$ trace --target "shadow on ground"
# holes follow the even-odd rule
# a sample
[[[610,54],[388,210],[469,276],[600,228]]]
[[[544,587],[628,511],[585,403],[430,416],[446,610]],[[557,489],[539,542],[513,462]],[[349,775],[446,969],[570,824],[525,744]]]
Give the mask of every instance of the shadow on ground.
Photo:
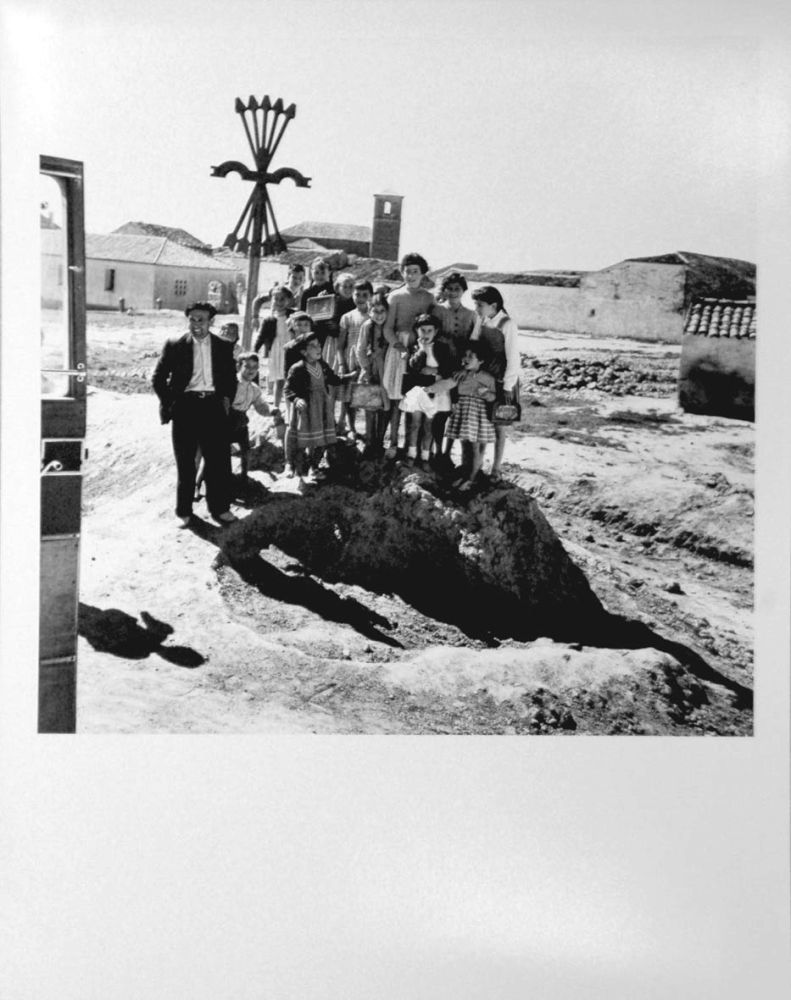
[[[364,468],[353,489],[322,487],[308,496],[267,496],[246,526],[243,521],[228,547],[221,538],[214,539],[240,577],[265,596],[304,607],[328,620],[349,624],[365,637],[394,646],[403,645],[388,633],[395,626],[357,600],[339,597],[330,586],[342,582],[378,594],[394,594],[425,617],[454,626],[469,638],[496,648],[506,638],[526,642],[545,636],[557,641],[613,649],[651,648],[667,653],[698,679],[724,687],[733,693],[738,710],[752,709],[753,691],[714,669],[698,652],[684,643],[666,638],[643,623],[610,614],[595,597],[581,571],[569,559],[558,540],[544,543],[545,565],[532,583],[529,557],[509,567],[512,578],[523,581],[517,591],[498,586],[497,567],[484,578],[459,550],[457,535],[433,533],[430,511],[451,505],[459,518],[471,517],[465,525],[481,525],[481,506],[450,493],[447,485],[427,477],[419,502],[405,489],[403,503],[413,503],[412,521],[399,521],[395,537],[403,539],[406,556],[391,548],[400,569],[382,560],[388,530],[393,538],[392,510],[400,511],[401,495],[391,496],[405,482],[403,474]],[[522,488],[509,483],[480,498],[487,507],[485,529],[490,532],[495,512],[501,520],[524,513],[520,504],[533,501]],[[304,576],[289,576],[268,561],[265,554],[270,544],[296,561]],[[525,506],[524,526],[502,527],[506,541],[531,533],[541,513]],[[387,517],[371,521],[365,535],[359,534],[363,509],[372,510],[385,494]],[[545,603],[541,593],[568,586],[569,602]],[[550,563],[569,567],[564,578]],[[498,541],[504,560],[508,555],[508,546]],[[368,476],[368,490],[359,486]],[[368,555],[359,559],[363,547]]]
[[[200,666],[206,661],[202,655],[190,647],[164,645],[165,641],[174,631],[172,626],[155,618],[146,611],[140,612],[140,621],[118,608],[102,609],[80,602],[78,631],[91,645],[95,650],[128,659],[142,659],[155,653],[174,665],[192,669]]]

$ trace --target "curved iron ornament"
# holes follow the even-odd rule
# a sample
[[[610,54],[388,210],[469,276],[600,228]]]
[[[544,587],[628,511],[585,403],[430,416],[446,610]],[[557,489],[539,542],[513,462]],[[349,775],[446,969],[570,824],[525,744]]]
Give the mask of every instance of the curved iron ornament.
[[[268,184],[277,184],[286,179],[293,180],[297,187],[309,187],[311,178],[306,177],[294,168],[285,167],[269,173],[269,167],[289,123],[296,116],[296,104],[285,108],[280,97],[273,104],[267,94],[260,102],[252,95],[245,104],[239,97],[235,103],[235,110],[241,117],[247,140],[253,156],[255,168],[250,169],[238,160],[230,160],[211,168],[211,175],[222,178],[235,171],[242,179],[254,182],[254,187],[234,229],[224,240],[224,247],[255,257],[281,252],[287,248],[278,229],[267,187]]]

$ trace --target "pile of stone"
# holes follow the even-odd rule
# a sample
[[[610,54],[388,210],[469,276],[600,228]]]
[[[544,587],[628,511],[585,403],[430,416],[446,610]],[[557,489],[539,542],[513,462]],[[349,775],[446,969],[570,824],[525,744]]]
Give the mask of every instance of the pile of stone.
[[[635,395],[658,397],[668,397],[675,395],[677,384],[677,359],[644,358],[637,364],[629,360],[613,358],[607,360],[565,359],[554,358],[542,359],[522,356],[523,378],[527,388],[541,387],[557,391],[568,392],[584,390],[593,390],[618,396]]]

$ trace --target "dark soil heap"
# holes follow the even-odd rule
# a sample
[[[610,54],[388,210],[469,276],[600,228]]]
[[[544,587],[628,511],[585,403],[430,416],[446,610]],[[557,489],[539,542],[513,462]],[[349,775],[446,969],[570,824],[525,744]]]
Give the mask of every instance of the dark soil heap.
[[[305,571],[331,582],[352,583],[376,593],[395,593],[430,617],[459,625],[469,635],[492,639],[510,637],[527,640],[540,635],[576,640],[600,623],[605,613],[580,569],[572,562],[535,500],[517,486],[500,484],[464,501],[430,475],[415,471],[393,470],[365,461],[354,469],[356,486],[337,481],[319,486],[305,496],[276,494],[226,533],[223,549],[230,562],[240,567],[260,558],[261,551],[272,545],[300,562]]]

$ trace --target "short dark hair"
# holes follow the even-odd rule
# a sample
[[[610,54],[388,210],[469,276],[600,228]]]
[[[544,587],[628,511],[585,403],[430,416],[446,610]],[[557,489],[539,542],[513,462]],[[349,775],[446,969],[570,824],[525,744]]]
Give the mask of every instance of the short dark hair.
[[[373,287],[369,280],[357,280],[354,285],[354,291],[367,291],[373,296]]]
[[[409,265],[419,265],[422,274],[426,274],[429,269],[429,265],[423,256],[417,253],[408,253],[401,258],[400,267],[402,269]]]
[[[378,291],[371,300],[370,305],[371,310],[376,307],[381,307],[388,311],[389,311],[389,305],[387,296]]]
[[[374,295],[384,297],[386,301],[389,294],[390,290],[389,286],[385,284],[379,284],[374,290]]]
[[[471,339],[464,342],[460,353],[462,355],[468,351],[476,355],[483,364],[489,359],[491,352],[488,343],[483,340],[473,340]]]
[[[438,318],[428,313],[421,313],[416,318],[412,327],[413,331],[417,332],[420,327],[430,325],[438,332],[441,328],[441,323]]]
[[[443,293],[449,284],[459,284],[465,292],[468,288],[468,284],[464,276],[459,271],[453,271],[444,276],[441,281],[440,289]]]
[[[489,285],[485,285],[471,293],[474,301],[497,306],[498,311],[504,309],[504,304],[502,296],[500,292],[496,287]]]
[[[299,338],[297,345],[298,350],[303,354],[309,342],[314,340],[321,343],[321,339],[316,331],[311,331]]]
[[[293,330],[295,321],[302,320],[308,320],[311,325],[311,331],[314,327],[314,322],[311,316],[307,313],[303,311],[295,311],[287,319],[287,327]]]
[[[272,288],[271,293],[271,297],[278,293],[282,293],[284,295],[293,302],[295,297],[293,293],[287,286],[283,285],[277,285]]]
[[[207,311],[212,319],[217,315],[217,309],[211,303],[203,301],[196,301],[187,305],[184,311],[184,315],[188,317],[192,311],[196,310]]]
[[[305,268],[303,264],[297,262],[289,265],[288,272],[289,274],[296,273],[305,273]]]
[[[249,352],[241,353],[237,359],[237,368],[240,370],[244,363],[250,360],[254,360],[259,364],[259,358],[256,352],[251,351]]]

